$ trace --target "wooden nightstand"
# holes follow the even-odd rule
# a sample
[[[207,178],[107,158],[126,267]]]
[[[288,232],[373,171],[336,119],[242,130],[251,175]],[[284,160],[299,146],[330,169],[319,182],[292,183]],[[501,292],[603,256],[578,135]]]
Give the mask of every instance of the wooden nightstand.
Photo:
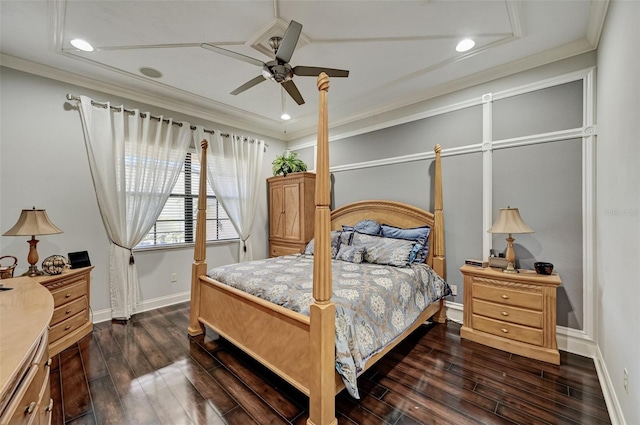
[[[67,270],[60,275],[42,276],[32,278],[48,289],[54,297],[54,310],[49,329],[49,355],[53,357],[91,332],[93,328],[89,313],[90,299],[90,273],[94,266]]]
[[[530,270],[522,270],[516,274],[507,274],[498,269],[464,266],[460,269],[464,277],[464,322],[461,331],[461,337],[502,350],[551,363],[560,364],[556,338],[556,289],[562,283],[558,274],[540,275]]]

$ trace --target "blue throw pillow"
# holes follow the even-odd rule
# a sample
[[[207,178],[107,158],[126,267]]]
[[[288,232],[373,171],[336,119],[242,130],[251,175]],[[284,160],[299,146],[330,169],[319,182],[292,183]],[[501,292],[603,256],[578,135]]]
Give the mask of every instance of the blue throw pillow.
[[[377,221],[373,220],[363,220],[354,225],[354,230],[359,233],[370,235],[380,235],[381,225]]]
[[[430,226],[424,226],[404,229],[383,224],[381,226],[381,235],[385,237],[415,241],[416,242],[411,253],[410,262],[416,262],[420,263],[425,261],[427,257],[429,248],[428,238],[430,233]]]

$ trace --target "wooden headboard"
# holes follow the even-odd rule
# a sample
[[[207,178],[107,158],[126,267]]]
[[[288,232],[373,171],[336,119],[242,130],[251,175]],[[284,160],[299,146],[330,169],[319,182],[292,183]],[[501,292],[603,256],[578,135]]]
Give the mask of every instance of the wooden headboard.
[[[352,226],[364,219],[374,220],[380,223],[402,228],[409,228],[429,225],[431,229],[429,240],[430,247],[428,256],[425,262],[429,265],[442,277],[446,279],[446,272],[444,238],[444,225],[442,211],[442,191],[441,182],[440,145],[435,146],[436,163],[433,195],[435,209],[434,213],[400,202],[381,200],[371,200],[355,202],[338,208],[331,212],[331,230],[341,230],[343,225]]]

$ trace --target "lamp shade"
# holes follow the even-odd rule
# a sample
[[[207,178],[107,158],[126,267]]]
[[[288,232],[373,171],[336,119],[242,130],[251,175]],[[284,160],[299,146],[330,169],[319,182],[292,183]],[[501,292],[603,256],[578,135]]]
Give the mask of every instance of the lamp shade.
[[[534,233],[532,229],[524,223],[517,208],[512,208],[508,207],[506,208],[501,208],[500,213],[498,218],[491,228],[486,232],[493,233],[513,234]]]
[[[3,234],[3,236],[29,236],[55,234],[64,233],[52,223],[48,217],[45,210],[41,209],[34,209],[23,209],[17,223],[10,229]]]

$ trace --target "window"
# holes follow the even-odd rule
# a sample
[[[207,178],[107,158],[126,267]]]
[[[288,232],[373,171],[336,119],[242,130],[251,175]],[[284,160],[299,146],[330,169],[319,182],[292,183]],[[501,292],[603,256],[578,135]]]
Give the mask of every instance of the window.
[[[165,246],[195,242],[196,219],[197,211],[199,182],[201,173],[199,158],[194,152],[188,152],[180,175],[160,215],[151,230],[136,247]],[[210,187],[207,187],[207,201],[206,224],[207,241],[238,239],[237,233],[225,211],[219,203]]]

